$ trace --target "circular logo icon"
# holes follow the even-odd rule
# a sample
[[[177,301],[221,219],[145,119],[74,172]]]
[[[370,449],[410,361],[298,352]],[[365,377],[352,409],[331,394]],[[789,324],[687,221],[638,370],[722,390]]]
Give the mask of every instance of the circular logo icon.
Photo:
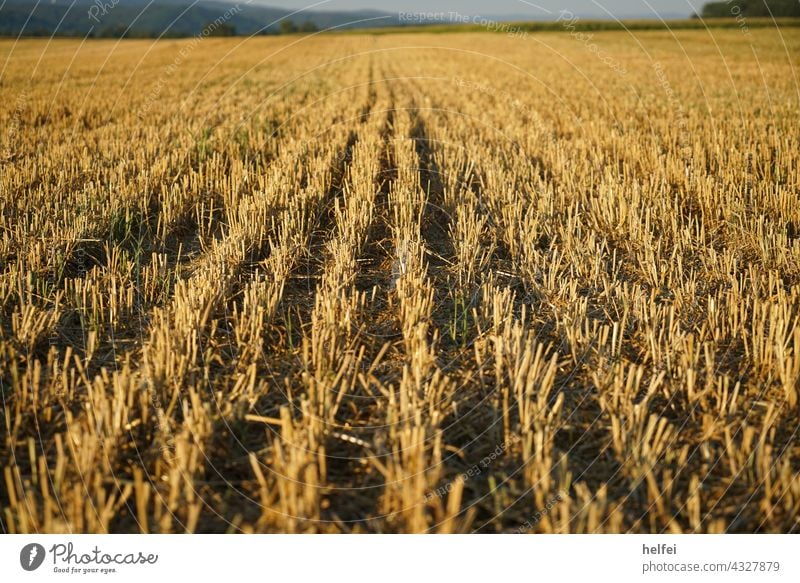
[[[46,554],[43,546],[37,543],[30,543],[23,547],[20,553],[20,563],[23,569],[27,571],[33,571],[39,568],[43,563]]]

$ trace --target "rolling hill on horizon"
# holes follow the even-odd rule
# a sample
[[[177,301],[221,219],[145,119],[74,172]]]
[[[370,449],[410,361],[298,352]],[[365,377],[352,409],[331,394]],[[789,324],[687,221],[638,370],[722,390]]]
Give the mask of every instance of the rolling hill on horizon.
[[[377,27],[400,25],[398,14],[375,10],[337,11],[314,10],[301,12],[268,6],[262,3],[236,3],[214,0],[125,0],[124,4],[118,0],[52,0],[38,3],[34,0],[7,0],[0,9],[0,36],[63,36],[116,37],[121,36],[138,37],[182,37],[198,35],[211,25],[216,29],[224,28],[228,33],[249,35],[256,34],[275,34],[280,32],[282,22],[289,20],[297,26],[309,25],[313,29]]]
[[[297,10],[272,6],[272,0],[111,0],[6,0],[0,3],[0,36],[27,36],[169,38],[205,35],[253,35],[326,30],[389,29],[396,27],[431,30],[430,25],[436,26],[441,31],[479,29],[481,22],[513,22],[523,24],[523,30],[536,31],[559,29],[557,12],[537,16],[518,14],[458,14],[458,21],[447,17],[447,12],[429,12],[424,20],[409,19],[403,12],[371,9],[341,10],[326,10],[326,4],[317,4],[310,10]],[[757,22],[754,17],[796,17],[800,15],[800,5],[790,0],[771,0],[762,5],[748,0],[732,0],[728,2],[707,2],[699,13],[704,19],[727,20],[737,26],[735,16],[748,17],[748,26],[763,26],[772,22]],[[690,14],[661,12],[658,19],[635,13],[616,14],[605,18],[581,13],[576,15],[580,21],[576,26],[582,30],[601,30],[626,28],[619,22],[613,22],[621,18],[636,28],[695,27],[689,20]],[[430,17],[437,14],[443,15],[440,20]]]

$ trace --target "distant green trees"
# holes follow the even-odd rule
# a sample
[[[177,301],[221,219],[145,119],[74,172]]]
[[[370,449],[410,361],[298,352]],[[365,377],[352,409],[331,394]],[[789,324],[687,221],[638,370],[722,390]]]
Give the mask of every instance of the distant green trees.
[[[293,21],[289,19],[285,19],[280,22],[279,30],[280,34],[291,34],[297,32],[297,28]]]
[[[311,33],[318,32],[318,28],[317,25],[310,21],[308,21],[301,24],[299,28],[299,32],[304,33]]]
[[[311,33],[316,32],[320,29],[311,21],[306,21],[297,26],[291,19],[285,19],[281,21],[279,28],[279,33],[282,34],[305,33]]]
[[[796,0],[726,0],[728,1],[713,2],[705,4],[702,9],[701,16],[707,18],[747,16],[752,17],[800,17],[800,2]]]
[[[95,32],[94,36],[101,38],[122,38],[127,35],[130,36],[128,29],[124,26],[120,25],[105,27]]]
[[[204,27],[204,31],[209,31],[208,36],[221,37],[225,37],[236,36],[236,30],[235,26],[229,23],[224,23],[217,25],[214,23],[209,23]]]

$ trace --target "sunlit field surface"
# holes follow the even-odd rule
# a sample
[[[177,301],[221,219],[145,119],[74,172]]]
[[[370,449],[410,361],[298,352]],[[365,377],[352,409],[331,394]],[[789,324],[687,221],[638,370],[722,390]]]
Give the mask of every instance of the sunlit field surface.
[[[334,35],[182,40],[0,40],[0,434],[0,521],[5,532],[494,532],[554,533],[800,532],[800,79],[800,28],[575,33]]]

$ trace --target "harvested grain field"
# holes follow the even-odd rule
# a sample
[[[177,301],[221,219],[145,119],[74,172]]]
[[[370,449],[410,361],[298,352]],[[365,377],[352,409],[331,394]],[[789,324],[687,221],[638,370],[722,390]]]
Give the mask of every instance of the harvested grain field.
[[[148,41],[0,40],[0,359],[0,522],[4,532],[510,532],[555,533],[800,532],[800,172],[800,28],[579,34],[368,34]]]

